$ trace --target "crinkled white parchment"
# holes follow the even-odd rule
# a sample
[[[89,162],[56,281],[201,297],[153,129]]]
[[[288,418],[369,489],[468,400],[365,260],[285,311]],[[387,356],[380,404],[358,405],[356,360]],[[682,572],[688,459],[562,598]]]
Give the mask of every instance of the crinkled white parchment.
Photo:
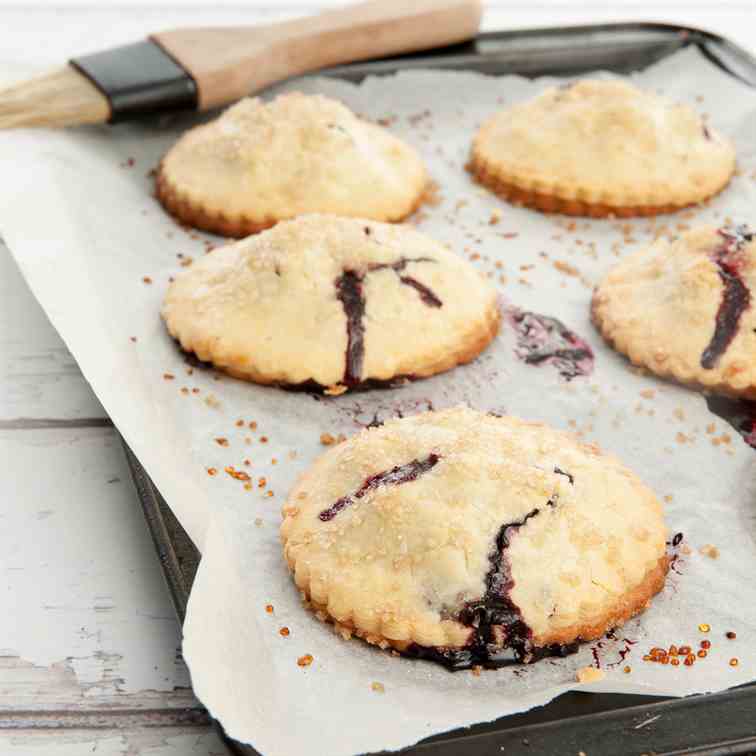
[[[707,207],[650,221],[569,220],[511,207],[473,184],[463,169],[476,125],[497,108],[531,96],[553,82],[459,72],[416,72],[369,79],[360,86],[320,77],[283,86],[334,95],[368,118],[389,119],[391,129],[420,149],[439,188],[440,204],[425,207],[415,223],[490,274],[508,304],[557,317],[589,342],[597,355],[594,375],[565,382],[551,365],[532,367],[514,358],[514,336],[507,323],[491,347],[473,364],[399,388],[325,398],[246,384],[188,364],[164,331],[158,312],[168,280],[188,258],[205,254],[211,237],[179,229],[154,202],[149,171],[179,134],[198,119],[186,117],[63,133],[18,132],[0,134],[0,229],[34,291],[108,412],[204,555],[190,601],[184,648],[197,694],[231,735],[270,755],[340,754],[398,748],[442,731],[528,709],[576,686],[575,671],[599,658],[607,677],[591,690],[677,695],[719,690],[756,678],[755,488],[756,455],[725,422],[711,414],[702,395],[640,374],[604,345],[588,321],[591,286],[617,261],[665,228],[672,233],[699,222],[755,221],[756,92],[719,71],[691,48],[632,78],[709,113],[711,123],[736,140],[741,174]],[[616,639],[585,645],[576,656],[482,674],[450,673],[432,663],[394,658],[357,641],[344,641],[304,610],[284,565],[277,534],[280,507],[293,480],[321,452],[320,433],[349,434],[372,420],[460,404],[542,420],[577,431],[617,454],[664,498],[670,533],[685,533],[666,587],[647,612],[618,631]],[[707,658],[691,668],[646,664],[641,657],[652,645],[697,644],[704,636],[713,642]],[[227,466],[252,476],[248,486],[225,471]],[[707,543],[720,549],[716,560],[698,552]],[[309,653],[315,658],[310,667],[298,667],[296,658]],[[703,621],[713,628],[706,637],[697,628]],[[725,640],[727,630],[737,631],[737,641]]]

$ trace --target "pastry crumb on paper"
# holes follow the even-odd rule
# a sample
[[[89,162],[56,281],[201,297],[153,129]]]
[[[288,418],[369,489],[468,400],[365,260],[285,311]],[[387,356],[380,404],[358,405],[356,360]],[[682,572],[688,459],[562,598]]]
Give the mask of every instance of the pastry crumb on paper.
[[[158,315],[168,278],[193,269],[219,239],[181,229],[155,205],[152,180],[117,166],[132,154],[140,166],[154,165],[195,119],[186,115],[145,133],[143,125],[122,124],[116,131],[82,129],[39,136],[22,131],[5,133],[0,143],[5,178],[0,177],[0,229],[31,286],[110,416],[203,554],[187,613],[184,651],[198,697],[229,733],[269,756],[303,756],[316,750],[334,756],[401,748],[435,734],[536,707],[577,686],[576,671],[595,664],[589,646],[568,658],[472,674],[453,674],[422,661],[410,661],[338,636],[304,609],[282,559],[278,532],[288,490],[326,448],[319,440],[324,431],[337,439],[391,418],[459,404],[521,417],[580,432],[619,459],[665,500],[669,533],[685,532],[667,587],[640,619],[628,622],[599,648],[604,679],[591,683],[591,689],[678,696],[720,690],[752,680],[756,669],[756,592],[753,580],[754,455],[736,431],[710,413],[701,394],[656,380],[606,347],[589,322],[589,292],[580,278],[553,267],[557,259],[597,281],[618,259],[661,234],[679,234],[678,225],[746,218],[756,206],[754,94],[689,48],[638,75],[638,82],[690,103],[703,92],[713,125],[736,140],[743,174],[707,205],[652,221],[596,221],[548,216],[511,206],[474,187],[464,169],[475,127],[496,109],[533,95],[553,80],[496,79],[465,72],[416,71],[365,80],[360,86],[333,79],[297,80],[283,87],[325,92],[369,118],[397,117],[388,127],[421,152],[439,189],[412,223],[468,260],[494,283],[504,304],[555,318],[591,346],[595,356],[594,373],[565,380],[553,364],[533,365],[515,357],[516,333],[506,326],[479,360],[426,381],[408,382],[398,388],[327,397],[250,385],[188,363],[160,323]],[[689,666],[642,662],[648,648],[704,639],[689,632],[703,622],[711,626],[706,660]],[[223,470],[242,468],[245,456],[252,461],[253,493]],[[697,553],[707,543],[720,550],[716,560]],[[237,419],[254,417],[259,429],[236,426]],[[622,660],[623,637],[635,644]],[[180,392],[183,375],[192,375],[185,395]],[[307,653],[314,659],[307,668],[296,664]],[[386,687],[385,696],[371,689],[376,680]],[[212,442],[218,436],[229,439],[228,449]],[[179,253],[196,261],[184,270]],[[697,442],[676,442],[677,431]],[[411,123],[408,117],[427,111],[431,114]],[[273,618],[263,611],[266,604],[276,606]],[[490,225],[493,207],[502,219]],[[398,327],[396,339],[411,336]]]

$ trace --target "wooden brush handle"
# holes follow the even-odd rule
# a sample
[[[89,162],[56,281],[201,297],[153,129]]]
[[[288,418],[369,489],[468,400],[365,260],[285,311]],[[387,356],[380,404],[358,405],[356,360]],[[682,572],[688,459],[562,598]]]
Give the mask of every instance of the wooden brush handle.
[[[436,47],[463,41],[477,34],[482,10],[480,0],[371,0],[360,4],[310,17],[263,26],[231,28],[179,29],[156,34],[151,37],[193,76],[198,88],[198,109],[204,110],[228,103],[289,77],[333,65]]]

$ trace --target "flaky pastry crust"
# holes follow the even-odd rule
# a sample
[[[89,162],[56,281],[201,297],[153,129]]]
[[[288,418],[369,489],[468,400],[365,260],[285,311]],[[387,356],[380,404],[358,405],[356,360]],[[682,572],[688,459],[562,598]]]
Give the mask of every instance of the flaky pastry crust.
[[[408,217],[422,202],[428,181],[424,165],[416,151],[384,128],[361,119],[340,103],[322,96],[290,92],[265,103],[258,98],[244,99],[224,112],[218,119],[189,130],[163,158],[157,172],[156,195],[167,211],[187,225],[238,239],[270,227],[279,221],[310,213],[326,213],[394,222]]]
[[[469,168],[475,179],[511,202],[531,207],[543,212],[594,217],[648,216],[674,211],[714,196],[727,185],[735,169],[735,151],[730,141],[711,128],[692,109],[618,80],[583,80],[567,86],[550,88],[534,99],[496,113],[483,124],[473,142]]]
[[[398,377],[423,378],[474,359],[489,344],[499,329],[500,314],[495,290],[471,264],[423,234],[408,227],[334,216],[308,215],[284,223],[253,237],[217,249],[180,273],[169,288],[161,311],[169,332],[189,352],[236,377],[264,384],[321,386],[335,393],[373,381],[390,381]]]
[[[645,367],[656,375],[716,393],[756,399],[756,309],[750,301],[751,292],[756,290],[756,243],[746,229],[703,226],[692,230],[673,240],[662,238],[621,260],[595,288],[591,306],[593,322],[608,344],[629,358],[633,364]],[[730,314],[727,310],[728,303],[734,308]]]
[[[419,648],[453,653],[477,647],[481,627],[467,620],[473,606],[479,618],[508,606],[508,627],[487,628],[501,644],[525,637],[529,650],[596,638],[646,608],[653,595],[662,589],[668,568],[662,507],[652,492],[614,457],[544,425],[459,408],[397,420],[362,432],[322,455],[294,486],[283,509],[281,533],[285,557],[295,581],[312,608],[345,634],[353,634],[381,647],[412,653]]]

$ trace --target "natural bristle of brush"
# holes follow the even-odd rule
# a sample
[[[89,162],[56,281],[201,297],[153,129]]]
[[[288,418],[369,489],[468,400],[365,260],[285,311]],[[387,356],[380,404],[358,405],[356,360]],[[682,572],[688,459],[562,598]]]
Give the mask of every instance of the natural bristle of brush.
[[[107,122],[110,117],[110,108],[107,98],[83,75],[70,66],[61,69],[28,81],[18,83],[0,91],[0,129],[28,127],[60,127]]]

